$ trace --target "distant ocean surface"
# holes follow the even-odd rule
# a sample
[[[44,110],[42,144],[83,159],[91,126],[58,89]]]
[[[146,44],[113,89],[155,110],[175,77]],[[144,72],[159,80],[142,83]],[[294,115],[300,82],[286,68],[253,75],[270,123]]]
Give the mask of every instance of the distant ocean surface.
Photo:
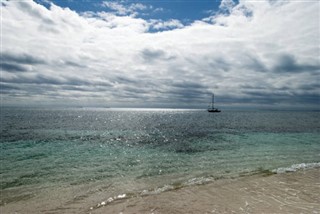
[[[53,109],[37,109],[1,108],[1,146],[0,165],[1,187],[1,206],[7,204],[39,197],[47,197],[46,200],[66,200],[58,205],[63,206],[68,200],[71,204],[83,200],[91,200],[90,202],[118,195],[125,197],[132,195],[154,194],[185,186],[201,184],[224,178],[231,178],[272,171],[277,172],[318,165],[320,161],[320,112],[248,111],[223,111],[219,113],[209,113],[204,110],[148,109],[83,109],[79,108]]]

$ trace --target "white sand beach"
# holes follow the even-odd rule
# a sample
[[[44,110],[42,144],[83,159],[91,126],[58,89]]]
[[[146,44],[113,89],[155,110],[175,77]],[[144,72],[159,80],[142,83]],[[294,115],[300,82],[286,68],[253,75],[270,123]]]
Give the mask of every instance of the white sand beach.
[[[99,208],[95,208],[88,212],[93,214],[114,213],[132,214],[137,213],[169,213],[173,214],[182,213],[320,213],[320,168],[315,169],[303,170],[295,172],[270,175],[265,176],[257,175],[235,179],[221,180],[208,184],[204,185],[188,187],[155,195],[131,198],[109,203]]]

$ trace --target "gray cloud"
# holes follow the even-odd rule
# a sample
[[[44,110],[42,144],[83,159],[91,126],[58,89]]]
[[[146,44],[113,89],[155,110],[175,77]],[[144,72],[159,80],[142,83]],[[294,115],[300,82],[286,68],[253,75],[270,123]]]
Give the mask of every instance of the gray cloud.
[[[138,84],[140,83],[139,80],[127,77],[121,76],[117,76],[112,80],[115,82],[123,84]]]
[[[211,95],[212,91],[206,86],[200,83],[191,81],[172,81],[174,82],[167,81],[166,84],[166,89],[162,91],[163,96],[167,98],[165,99],[173,103],[178,103],[182,104],[190,103],[190,101],[195,102],[202,102],[208,98],[209,99]]]
[[[201,83],[189,81],[180,81],[178,82],[174,81],[171,85],[171,86],[179,88],[188,89],[186,88],[200,89],[200,90],[202,89],[206,89],[207,87],[201,84]]]
[[[299,87],[300,89],[308,91],[309,90],[319,90],[320,88],[320,83],[311,83],[309,84],[304,84]]]
[[[65,85],[60,87],[62,88],[60,89],[65,90],[75,91],[88,92],[98,92],[105,91],[106,89],[106,88],[87,86],[79,86],[69,85]]]
[[[22,64],[27,64],[31,65],[36,64],[44,64],[45,62],[45,61],[41,59],[28,54],[18,54],[6,53],[2,53],[0,60],[3,62],[8,62]]]
[[[30,84],[37,84],[62,85],[91,85],[92,83],[86,80],[81,79],[76,77],[60,77],[60,78],[49,76],[38,74],[34,76],[17,76],[13,78],[8,78],[4,77],[2,78],[2,82],[11,83]]]
[[[13,72],[23,72],[28,71],[27,65],[32,65],[43,64],[46,62],[45,61],[41,59],[28,54],[15,54],[4,52],[0,57],[1,63],[1,67],[4,71]]]
[[[2,92],[4,91],[19,90],[20,88],[16,86],[13,85],[0,83],[0,87]]]
[[[299,64],[294,56],[289,54],[283,54],[285,55],[281,55],[277,60],[277,62],[273,69],[274,72],[285,72],[292,73],[303,72],[308,71],[306,72],[320,71],[320,65],[306,64]]]
[[[69,62],[68,60],[64,62],[64,66],[65,65],[73,67],[86,68],[87,66],[76,62],[70,61]]]
[[[262,60],[258,58],[258,56],[247,55],[248,61],[244,67],[251,70],[259,72],[267,72],[268,70],[267,66],[261,61]]]
[[[260,85],[248,84],[241,84],[240,87],[241,89],[245,89],[246,91],[246,89],[253,90],[263,90],[268,88],[268,87]]]
[[[156,50],[144,49],[140,52],[142,53],[142,57],[147,61],[151,61],[157,59],[165,57],[165,52],[161,50]]]
[[[246,92],[246,94],[255,97],[255,99],[251,99],[251,101],[246,101],[249,102],[255,102],[268,104],[285,103],[295,104],[296,103],[304,103],[305,105],[309,104],[318,103],[320,98],[319,94],[313,93],[289,93],[285,91],[268,92],[264,92],[260,91],[261,92],[255,91],[256,92],[251,91],[253,92]]]
[[[2,62],[1,64],[0,62],[1,70],[2,70],[10,72],[24,72],[29,70],[27,68],[23,66],[18,64],[14,64]]]

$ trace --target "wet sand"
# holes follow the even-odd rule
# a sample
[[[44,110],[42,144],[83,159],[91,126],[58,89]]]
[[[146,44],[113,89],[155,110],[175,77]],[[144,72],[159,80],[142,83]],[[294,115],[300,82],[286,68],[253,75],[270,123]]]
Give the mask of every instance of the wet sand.
[[[114,201],[110,203],[106,202],[105,206],[91,208],[88,212],[94,214],[117,213],[130,214],[137,213],[161,213],[165,214],[188,213],[290,213],[320,213],[320,168],[315,169],[303,170],[295,172],[270,175],[257,175],[235,179],[219,180],[209,184],[182,188],[177,190],[164,192],[160,194],[141,197],[126,198],[126,199]]]
[[[174,214],[181,213],[185,214],[217,213],[303,213],[320,213],[320,168],[313,168],[315,169],[301,170],[295,172],[279,174],[270,174],[247,176],[235,179],[223,179],[202,185],[190,186],[164,192],[158,194],[143,196],[134,196],[117,199],[109,203],[107,196],[111,194],[108,190],[95,192],[85,197],[73,197],[69,190],[65,189],[57,189],[48,191],[38,196],[0,206],[0,214],[23,213],[30,214],[38,213],[59,214],[63,213],[120,214],[142,214],[146,213],[151,214]],[[70,192],[70,196],[64,194]],[[90,191],[94,191],[92,187]],[[100,203],[99,207],[96,205]]]

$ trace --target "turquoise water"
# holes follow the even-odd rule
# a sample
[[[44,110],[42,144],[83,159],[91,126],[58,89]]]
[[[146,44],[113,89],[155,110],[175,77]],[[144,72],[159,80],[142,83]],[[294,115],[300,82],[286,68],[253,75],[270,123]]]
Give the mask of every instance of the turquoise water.
[[[97,189],[101,190],[103,197],[122,194],[139,194],[158,190],[167,185],[192,185],[223,178],[248,175],[302,163],[320,163],[320,123],[320,112],[279,112],[257,111],[226,111],[214,115],[202,110],[94,109],[13,109],[2,108],[1,113],[1,165],[0,169],[1,181],[1,205],[31,199],[42,192],[56,189],[71,188],[75,195],[97,194]]]

